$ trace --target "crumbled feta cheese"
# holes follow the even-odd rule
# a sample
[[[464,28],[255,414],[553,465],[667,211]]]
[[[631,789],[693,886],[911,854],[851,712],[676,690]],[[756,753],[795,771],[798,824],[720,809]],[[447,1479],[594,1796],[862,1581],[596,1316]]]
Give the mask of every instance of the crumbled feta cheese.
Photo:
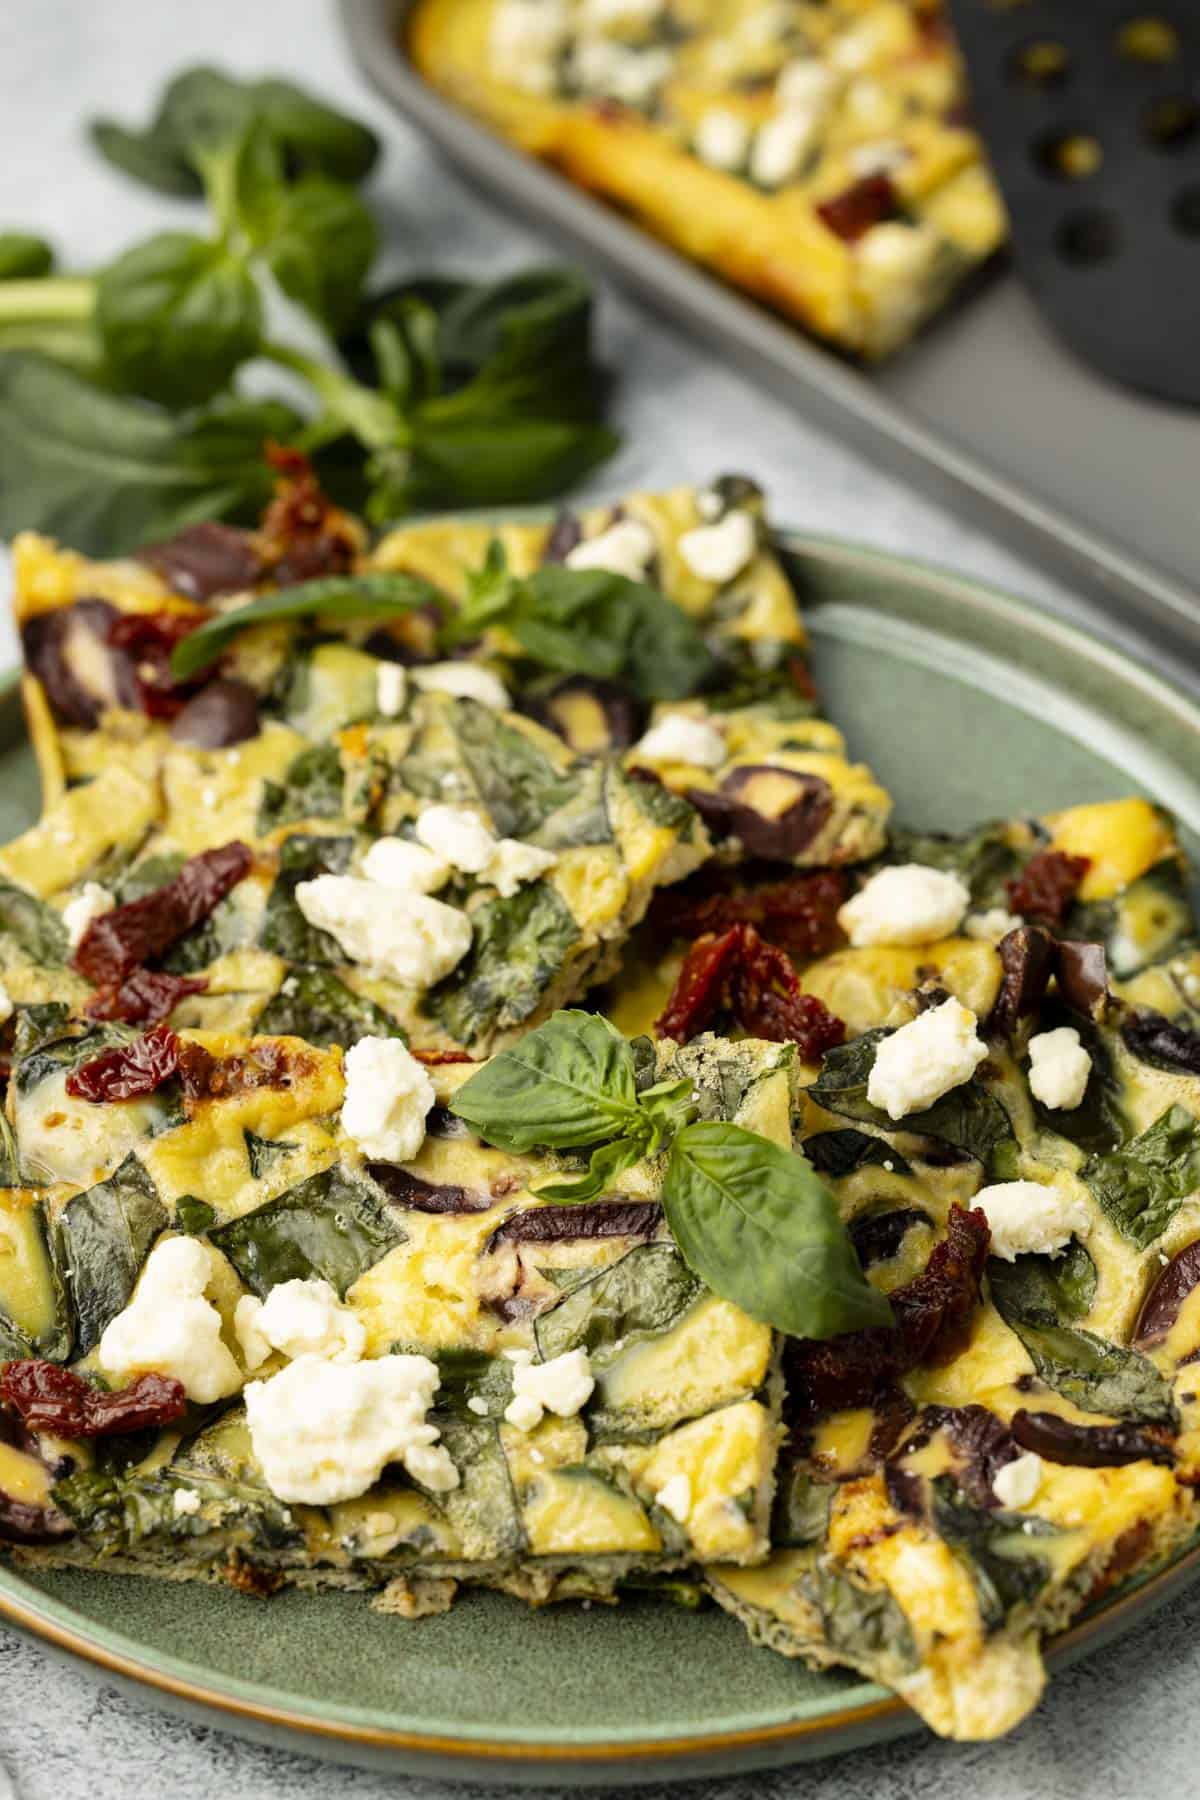
[[[1086,1201],[1055,1186],[1024,1180],[1016,1180],[983,1187],[970,1204],[985,1211],[991,1232],[990,1253],[1010,1262],[1024,1253],[1059,1254],[1074,1236],[1086,1234],[1091,1222]]]
[[[15,1009],[14,1004],[6,988],[0,983],[0,1024],[5,1023],[12,1015]]]
[[[578,20],[587,29],[603,31],[617,25],[647,25],[653,22],[663,10],[664,0],[582,0],[578,13]]]
[[[697,511],[704,520],[712,522],[720,518],[725,508],[725,502],[721,494],[713,489],[704,489],[697,492],[695,498]]]
[[[692,1499],[691,1484],[687,1474],[680,1472],[669,1478],[654,1495],[654,1503],[673,1517],[679,1524],[686,1524],[691,1511]]]
[[[725,760],[727,753],[723,735],[713,723],[680,713],[667,713],[660,718],[634,747],[634,755],[643,762],[666,764],[680,763],[702,768],[716,768]]]
[[[1012,931],[1020,928],[1023,923],[1021,918],[1001,907],[995,907],[981,912],[970,914],[962,927],[964,934],[974,939],[998,943]]]
[[[834,38],[827,48],[828,59],[834,69],[846,73],[858,73],[870,65],[882,47],[883,32],[876,28],[875,22],[869,18],[858,25]]]
[[[726,108],[710,108],[702,115],[697,124],[693,140],[694,153],[705,163],[720,170],[733,171],[740,169],[745,163],[749,149],[750,129],[745,119]]]
[[[865,274],[899,283],[922,281],[939,252],[939,241],[936,233],[929,227],[890,221],[872,226],[857,242],[856,255]]]
[[[373,842],[363,858],[362,872],[367,879],[386,886],[427,894],[434,892],[445,884],[451,873],[451,865],[419,843],[396,837],[383,837]]]
[[[245,1391],[246,1415],[253,1449],[270,1491],[283,1501],[325,1506],[358,1497],[377,1481],[388,1462],[401,1461],[415,1481],[438,1493],[459,1486],[459,1473],[426,1417],[440,1380],[435,1364],[421,1355],[390,1355],[344,1365],[304,1354],[268,1380],[249,1383]]]
[[[750,166],[751,178],[762,187],[773,189],[783,186],[798,174],[815,144],[821,125],[822,111],[816,107],[806,108],[794,106],[766,120],[755,135]]]
[[[390,662],[380,662],[376,676],[376,709],[384,717],[395,717],[403,710],[407,693],[407,677],[405,669],[402,665]]]
[[[970,902],[969,888],[956,875],[919,864],[902,864],[881,868],[838,912],[838,922],[855,948],[877,945],[915,946],[933,942],[955,933]]]
[[[1029,1083],[1035,1098],[1049,1108],[1069,1111],[1079,1106],[1084,1098],[1092,1066],[1091,1056],[1082,1043],[1077,1029],[1065,1026],[1033,1036],[1029,1043],[1030,1068]]]
[[[398,1038],[363,1037],[347,1051],[345,1061],[345,1094],[341,1115],[342,1127],[366,1157],[398,1163],[415,1158],[425,1138],[425,1118],[437,1099],[428,1073]]]
[[[477,814],[468,808],[439,804],[424,809],[417,820],[415,830],[423,845],[444,861],[466,873],[478,875],[482,882],[495,888],[504,897],[511,897],[521,885],[544,874],[557,860],[555,853],[512,839],[496,839]]]
[[[859,179],[883,173],[892,173],[901,167],[909,158],[909,152],[905,145],[895,140],[886,140],[852,147],[847,158],[852,173]]]
[[[600,569],[638,581],[642,580],[657,548],[655,537],[647,525],[637,518],[624,518],[618,520],[602,532],[575,546],[566,556],[566,566],[577,570]]]
[[[522,1431],[530,1431],[540,1423],[545,1410],[564,1418],[577,1414],[590,1397],[595,1385],[586,1351],[578,1348],[542,1363],[533,1363],[526,1352],[521,1361],[514,1360],[514,1397],[505,1410],[505,1419]]]
[[[755,554],[757,543],[756,525],[752,514],[735,507],[715,523],[695,528],[683,534],[679,541],[679,551],[688,568],[701,579],[718,584],[727,583],[742,571]]]
[[[487,1417],[489,1410],[488,1403],[480,1396],[476,1395],[470,1397],[467,1402],[468,1410],[478,1417]]]
[[[509,707],[510,697],[504,685],[494,673],[479,664],[464,660],[452,660],[412,668],[411,679],[421,690],[446,694],[452,697],[470,699],[493,710],[502,711]]]
[[[236,1392],[242,1385],[242,1371],[222,1339],[222,1318],[205,1294],[218,1269],[218,1253],[197,1238],[178,1236],[161,1240],[150,1253],[129,1304],[106,1326],[96,1354],[102,1372],[120,1386],[151,1370],[180,1380],[189,1399],[206,1405]]]
[[[235,1329],[248,1368],[257,1367],[266,1357],[258,1353],[264,1344],[293,1360],[302,1355],[313,1355],[337,1362],[358,1361],[366,1347],[366,1328],[354,1312],[340,1302],[332,1285],[323,1279],[291,1279],[272,1288],[264,1302],[252,1295],[242,1295],[235,1312]]]
[[[199,1512],[201,1505],[201,1496],[195,1489],[183,1488],[177,1488],[173,1496],[172,1507],[173,1512],[176,1517],[192,1516]]]
[[[1043,1467],[1042,1458],[1035,1452],[1027,1451],[1002,1466],[993,1477],[992,1491],[1003,1507],[1010,1509],[1026,1507],[1035,1497],[1041,1484]]]
[[[494,69],[499,79],[530,93],[550,93],[555,85],[555,60],[567,41],[570,30],[570,13],[563,0],[501,0],[492,17],[489,48]]]
[[[111,892],[100,884],[88,881],[79,893],[68,901],[63,910],[63,922],[71,949],[77,948],[91,923],[114,907],[115,899]]]
[[[952,997],[879,1041],[868,1084],[868,1101],[896,1120],[930,1105],[957,1086],[969,1080],[988,1051],[976,1034],[977,1016]]]
[[[779,74],[776,85],[776,99],[781,108],[825,108],[832,99],[838,85],[838,77],[826,64],[813,57],[793,59],[785,65]]]
[[[351,876],[323,875],[297,885],[294,896],[307,922],[331,934],[349,959],[408,986],[429,988],[455,968],[472,944],[472,925],[464,912],[426,895]]]
[[[652,100],[658,89],[670,76],[674,65],[673,53],[662,45],[636,49],[611,38],[597,36],[580,39],[576,44],[571,58],[571,73],[575,82],[583,91],[612,97],[632,107],[645,106]]]

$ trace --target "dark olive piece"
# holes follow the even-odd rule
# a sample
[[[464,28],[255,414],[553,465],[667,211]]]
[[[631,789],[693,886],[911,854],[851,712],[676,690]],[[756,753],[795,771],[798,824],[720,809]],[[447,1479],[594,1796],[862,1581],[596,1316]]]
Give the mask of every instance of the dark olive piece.
[[[718,836],[736,836],[750,855],[776,861],[789,861],[805,850],[822,831],[832,812],[833,794],[828,782],[818,776],[764,764],[740,766],[725,777],[718,791],[688,790],[687,797]]]
[[[1200,1076],[1200,1033],[1170,1021],[1163,1014],[1147,1009],[1137,1009],[1121,1024],[1121,1036],[1127,1047],[1138,1058],[1158,1068]]]
[[[567,677],[538,693],[526,695],[521,708],[530,717],[557,734],[578,754],[595,754],[628,748],[641,734],[645,711],[630,691],[613,681],[579,675]]]
[[[1145,1296],[1135,1324],[1132,1341],[1135,1348],[1143,1351],[1154,1347],[1165,1339],[1177,1319],[1185,1300],[1200,1280],[1200,1238],[1182,1248],[1160,1272]]]
[[[247,683],[232,679],[219,678],[211,681],[184,706],[171,725],[170,736],[178,742],[200,748],[221,748],[231,746],[257,736],[259,729],[258,697]]]
[[[1066,940],[1057,945],[1056,970],[1058,987],[1063,998],[1072,1009],[1093,1019],[1099,1018],[1104,1011],[1108,996],[1108,979],[1106,953],[1103,944]]]
[[[1013,1415],[1010,1427],[1013,1439],[1024,1449],[1035,1452],[1046,1460],[1059,1464],[1091,1468],[1114,1467],[1144,1460],[1167,1466],[1173,1465],[1175,1459],[1171,1446],[1160,1437],[1129,1423],[1086,1426],[1053,1413],[1020,1409]]]
[[[147,545],[137,552],[138,559],[154,570],[173,591],[191,600],[206,601],[221,595],[237,593],[254,586],[264,573],[265,564],[247,533],[216,521],[206,521],[187,527],[169,539]]]
[[[428,1214],[467,1214],[487,1210],[494,1203],[489,1195],[479,1191],[471,1191],[455,1185],[437,1185],[427,1182],[396,1165],[382,1162],[368,1162],[367,1172],[392,1200],[404,1208]]]
[[[647,1239],[654,1236],[662,1222],[662,1208],[655,1202],[599,1201],[574,1205],[551,1205],[513,1213],[500,1224],[487,1241],[485,1252],[490,1252],[503,1243],[520,1242],[550,1242],[634,1236]]]
[[[1055,944],[1049,932],[1037,925],[1024,925],[1010,932],[1001,940],[998,949],[1003,969],[1002,983],[989,1020],[989,1029],[1010,1038],[1015,1032],[1021,1019],[1035,1012],[1045,995],[1054,966]]]
[[[543,548],[541,560],[543,565],[565,563],[568,556],[583,540],[582,528],[578,515],[566,509],[559,512]]]
[[[111,707],[139,708],[140,702],[135,667],[129,654],[108,644],[109,630],[120,615],[112,605],[98,598],[82,598],[69,606],[34,615],[22,627],[22,645],[27,670],[41,682],[52,710],[62,723],[94,729],[103,711]]]

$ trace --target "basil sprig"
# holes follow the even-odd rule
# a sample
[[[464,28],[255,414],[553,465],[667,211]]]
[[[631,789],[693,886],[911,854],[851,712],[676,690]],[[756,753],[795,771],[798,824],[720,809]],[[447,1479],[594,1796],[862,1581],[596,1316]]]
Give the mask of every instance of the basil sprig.
[[[633,1049],[611,1024],[595,1015],[566,1010],[490,1061],[457,1091],[450,1108],[488,1142],[512,1151],[594,1148],[588,1173],[578,1180],[551,1183],[538,1191],[557,1200],[590,1200],[642,1156],[669,1150],[661,1198],[671,1231],[688,1265],[714,1293],[739,1305],[747,1314],[792,1336],[819,1338],[893,1322],[889,1302],[863,1276],[832,1194],[805,1159],[737,1125],[697,1121],[688,1081],[664,1082],[638,1092]]]
[[[712,682],[718,666],[697,623],[653,586],[602,569],[582,570],[551,563],[522,578],[511,573],[500,540],[492,539],[483,568],[473,576],[454,629],[461,638],[473,638],[489,626],[505,628],[540,667],[599,679],[624,680],[647,702],[688,697]]]
[[[402,615],[426,605],[439,603],[440,597],[432,584],[413,576],[382,571],[368,574],[321,577],[281,589],[211,618],[176,644],[171,657],[171,672],[178,681],[188,679],[217,659],[235,637],[252,626],[281,621],[317,617],[345,620]]]

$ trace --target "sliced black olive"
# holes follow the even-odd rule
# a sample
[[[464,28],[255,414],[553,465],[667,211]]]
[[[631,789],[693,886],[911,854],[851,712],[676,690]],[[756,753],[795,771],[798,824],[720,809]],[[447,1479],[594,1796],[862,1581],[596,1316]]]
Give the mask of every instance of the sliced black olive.
[[[627,748],[641,735],[644,713],[636,698],[616,682],[572,675],[524,698],[523,709],[527,715],[557,734],[578,754],[592,754]]]
[[[543,565],[565,563],[568,556],[583,540],[582,525],[577,515],[566,508],[558,513],[543,548],[541,560]]]
[[[1163,1014],[1147,1009],[1137,1009],[1121,1024],[1121,1035],[1124,1042],[1135,1056],[1155,1067],[1169,1071],[1200,1075],[1200,1033],[1170,1021]]]
[[[0,1541],[29,1545],[52,1542],[73,1534],[75,1527],[69,1518],[52,1505],[43,1506],[17,1500],[0,1490]]]
[[[465,1138],[471,1136],[469,1127],[446,1107],[436,1103],[426,1117],[426,1135],[442,1139]]]
[[[231,746],[256,736],[259,730],[258,697],[247,683],[232,679],[219,678],[211,681],[186,704],[171,725],[170,734],[175,741],[201,748],[219,748]]]
[[[108,641],[110,628],[120,614],[106,600],[85,597],[70,606],[39,614],[26,621],[22,629],[23,652],[27,668],[41,682],[54,713],[63,722],[85,728],[94,728],[105,710],[112,707],[138,708],[139,694],[133,661],[125,651],[112,647]]]
[[[662,1222],[662,1208],[655,1202],[601,1201],[576,1205],[553,1205],[516,1212],[503,1221],[491,1235],[485,1247],[486,1254],[504,1243],[539,1243],[632,1236],[647,1239],[654,1236]]]
[[[1056,968],[1058,988],[1067,1004],[1075,1011],[1094,1019],[1099,1018],[1104,1011],[1108,996],[1107,961],[1104,946],[1098,943],[1078,941],[1062,941],[1057,945]]]
[[[954,1452],[957,1479],[961,1488],[981,1507],[991,1509],[999,1505],[993,1490],[996,1473],[1018,1455],[1011,1431],[998,1416],[980,1404],[970,1403],[960,1407],[935,1405],[923,1409],[904,1447],[905,1452],[918,1449],[939,1429],[944,1433]]]
[[[1011,1420],[1012,1437],[1023,1449],[1035,1452],[1046,1460],[1059,1464],[1093,1468],[1122,1466],[1142,1459],[1171,1467],[1175,1459],[1171,1446],[1161,1438],[1129,1423],[1121,1423],[1086,1426],[1052,1413],[1019,1409]]]
[[[1145,1296],[1134,1329],[1132,1341],[1136,1348],[1143,1351],[1155,1346],[1164,1340],[1175,1323],[1185,1301],[1200,1280],[1200,1238],[1181,1249],[1161,1271]]]
[[[391,1199],[404,1208],[430,1214],[467,1214],[488,1210],[494,1203],[490,1195],[451,1184],[431,1184],[395,1165],[381,1162],[368,1162],[366,1170]]]
[[[825,827],[833,809],[833,794],[828,782],[819,776],[765,764],[741,766],[727,774],[716,792],[688,789],[687,797],[718,836],[736,836],[749,854],[776,861],[789,861],[806,849]]]
[[[205,521],[185,528],[171,538],[142,547],[137,558],[155,571],[174,592],[194,600],[204,601],[226,594],[238,593],[253,586],[264,575],[264,562],[247,533],[215,521]]]
[[[998,949],[1003,969],[1003,979],[989,1021],[990,1029],[1006,1036],[1013,1036],[1021,1019],[1036,1011],[1045,995],[1055,963],[1055,945],[1050,933],[1038,925],[1024,925],[1010,932],[1001,940]]]

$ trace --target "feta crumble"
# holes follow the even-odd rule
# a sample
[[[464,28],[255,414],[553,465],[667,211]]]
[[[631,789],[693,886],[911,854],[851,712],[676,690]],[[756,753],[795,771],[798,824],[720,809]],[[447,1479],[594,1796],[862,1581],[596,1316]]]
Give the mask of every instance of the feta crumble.
[[[693,149],[698,158],[709,166],[725,171],[735,171],[743,167],[749,150],[750,130],[745,119],[726,108],[709,108],[698,121],[693,140]]]
[[[465,873],[478,875],[482,882],[496,888],[502,897],[511,897],[521,885],[546,873],[557,861],[555,853],[512,839],[497,839],[475,812],[468,808],[439,804],[425,808],[417,820],[415,830],[422,845],[449,864]]]
[[[68,901],[64,907],[62,917],[71,950],[76,949],[93,921],[114,907],[115,899],[110,891],[98,883],[88,881],[79,893]]]
[[[456,967],[470,947],[473,935],[470,920],[458,909],[426,895],[351,876],[322,875],[297,885],[294,896],[307,922],[332,934],[348,959],[406,985],[422,989],[433,985]]]
[[[855,949],[875,945],[915,946],[930,943],[955,933],[971,900],[969,890],[957,875],[916,863],[887,866],[871,876],[860,890],[839,909],[838,922]]]
[[[683,534],[679,541],[679,552],[689,569],[700,578],[719,585],[729,582],[742,571],[755,554],[757,546],[757,532],[754,517],[743,509],[733,508],[716,522],[695,528]]]
[[[97,1359],[102,1372],[120,1386],[144,1373],[153,1371],[180,1380],[189,1399],[206,1405],[239,1391],[243,1373],[222,1339],[222,1318],[205,1293],[218,1271],[218,1253],[196,1238],[178,1236],[162,1239],[150,1253],[129,1303],[107,1326],[98,1344]]]
[[[680,713],[667,713],[660,718],[634,747],[634,755],[647,763],[672,764],[680,763],[705,768],[716,768],[725,760],[727,753],[723,735],[713,723]]]
[[[1071,1110],[1079,1106],[1084,1098],[1092,1067],[1092,1060],[1076,1029],[1066,1026],[1033,1036],[1028,1045],[1030,1058],[1029,1079],[1031,1091],[1042,1104],[1052,1109]]]
[[[438,1443],[439,1430],[425,1419],[440,1381],[435,1363],[419,1355],[393,1355],[345,1364],[332,1363],[314,1355],[302,1355],[268,1380],[249,1383],[245,1390],[246,1413],[252,1446],[270,1491],[286,1502],[327,1505],[359,1497],[377,1481],[388,1462],[401,1461],[414,1480],[436,1493],[458,1487],[460,1474],[443,1446]]]
[[[579,39],[574,49],[571,61],[571,75],[582,91],[607,95],[635,108],[647,105],[672,71],[675,62],[671,51],[662,46],[636,48],[602,36]]]
[[[826,107],[833,98],[838,85],[838,78],[827,65],[814,57],[795,59],[786,64],[779,74],[776,85],[776,98],[781,108],[813,109]]]
[[[341,1115],[343,1128],[365,1157],[396,1163],[408,1161],[417,1155],[424,1140],[426,1116],[436,1101],[435,1091],[427,1071],[398,1038],[363,1037],[349,1049],[345,1058],[345,1094]]]
[[[686,1524],[690,1515],[692,1503],[691,1483],[687,1475],[681,1472],[670,1477],[654,1495],[654,1503],[681,1524]]]
[[[640,520],[633,517],[618,520],[601,533],[582,542],[569,552],[566,558],[566,566],[575,570],[601,569],[639,582],[643,579],[657,547],[653,532]]]
[[[993,1477],[992,1492],[1005,1508],[1021,1508],[1027,1506],[1035,1497],[1041,1485],[1043,1466],[1042,1458],[1035,1452],[1027,1451],[1001,1467]]]
[[[1021,928],[1023,921],[1020,916],[1012,913],[1000,906],[983,911],[969,914],[962,928],[965,935],[977,940],[998,943],[1012,931]]]
[[[549,94],[555,85],[555,60],[569,38],[570,14],[563,0],[501,0],[492,17],[489,47],[493,66],[499,79],[530,93]]]
[[[400,664],[389,662],[381,662],[376,672],[376,709],[382,716],[391,718],[400,714],[404,706],[407,693],[407,676],[405,668]]]
[[[957,1086],[969,1080],[988,1051],[976,1034],[977,1016],[952,997],[880,1040],[869,1079],[867,1097],[870,1104],[883,1109],[894,1122],[930,1105]]]
[[[354,1312],[340,1302],[332,1285],[323,1279],[292,1279],[272,1287],[265,1302],[250,1294],[241,1296],[235,1311],[235,1333],[242,1348],[247,1369],[257,1368],[274,1349],[293,1360],[302,1355],[315,1355],[334,1362],[359,1361],[366,1347],[366,1328]]]
[[[382,885],[425,894],[433,893],[450,879],[451,865],[421,844],[397,837],[383,837],[373,842],[363,858],[362,871],[366,878]]]
[[[15,1009],[14,1003],[6,988],[0,983],[0,1024],[5,1023],[12,1015]]]
[[[794,106],[766,120],[755,135],[750,165],[751,178],[763,188],[776,189],[795,178],[806,161],[817,139],[823,116],[822,109]]]
[[[172,1505],[172,1510],[176,1518],[192,1516],[199,1512],[201,1505],[201,1496],[195,1489],[183,1488],[177,1488],[173,1496]]]
[[[547,1410],[563,1418],[577,1414],[590,1397],[595,1385],[586,1350],[576,1349],[542,1363],[534,1363],[529,1352],[521,1352],[513,1358],[514,1397],[505,1410],[505,1420],[526,1433],[536,1428]]]
[[[1025,1180],[1016,1180],[983,1187],[971,1203],[985,1212],[991,1232],[990,1253],[1010,1262],[1025,1253],[1058,1255],[1075,1235],[1085,1235],[1091,1223],[1086,1201],[1055,1186]]]
[[[494,673],[478,664],[463,660],[451,660],[417,667],[411,669],[411,679],[420,690],[445,694],[452,697],[470,699],[493,710],[506,710],[510,704],[510,696],[504,685]]]

